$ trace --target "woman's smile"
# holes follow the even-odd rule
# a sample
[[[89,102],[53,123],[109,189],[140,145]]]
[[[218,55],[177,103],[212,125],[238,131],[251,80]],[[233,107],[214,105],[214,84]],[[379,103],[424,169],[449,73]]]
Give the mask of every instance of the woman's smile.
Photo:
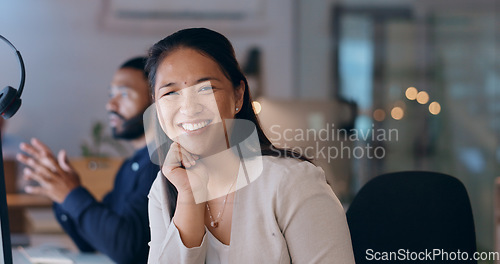
[[[196,132],[200,132],[204,131],[204,127],[205,128],[213,121],[210,119],[206,119],[208,120],[201,120],[187,121],[179,123],[178,126],[184,130],[188,134]]]

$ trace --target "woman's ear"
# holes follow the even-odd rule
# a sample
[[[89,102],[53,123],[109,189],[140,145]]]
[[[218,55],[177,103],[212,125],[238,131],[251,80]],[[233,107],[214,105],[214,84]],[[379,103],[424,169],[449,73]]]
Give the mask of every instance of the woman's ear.
[[[237,108],[241,109],[242,105],[243,105],[244,93],[246,88],[245,83],[242,79],[240,82],[240,84],[235,90],[235,104]]]

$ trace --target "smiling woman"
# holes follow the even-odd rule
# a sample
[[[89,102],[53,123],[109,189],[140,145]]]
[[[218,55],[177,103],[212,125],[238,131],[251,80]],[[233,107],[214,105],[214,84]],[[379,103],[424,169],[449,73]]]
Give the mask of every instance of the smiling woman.
[[[167,37],[151,47],[147,66],[150,84],[155,101],[156,115],[161,129],[158,133],[168,136],[173,142],[160,158],[163,165],[150,192],[149,208],[151,235],[149,263],[354,263],[349,232],[342,206],[326,182],[323,170],[315,166],[304,157],[290,151],[275,148],[263,132],[252,107],[247,81],[236,60],[231,44],[223,35],[207,29],[197,28],[182,30]],[[255,131],[258,148],[251,147],[241,148],[249,133],[245,130]],[[239,120],[252,124],[252,128],[238,129]]]
[[[164,59],[157,71],[157,75],[155,92],[155,96],[159,110],[160,123],[170,139],[179,138],[181,144],[188,152],[198,155],[205,155],[209,153],[220,152],[225,145],[225,139],[222,124],[222,120],[232,119],[237,112],[235,108],[241,108],[243,97],[244,86],[243,81],[237,88],[233,88],[231,81],[225,77],[215,61],[190,48],[181,48]]]

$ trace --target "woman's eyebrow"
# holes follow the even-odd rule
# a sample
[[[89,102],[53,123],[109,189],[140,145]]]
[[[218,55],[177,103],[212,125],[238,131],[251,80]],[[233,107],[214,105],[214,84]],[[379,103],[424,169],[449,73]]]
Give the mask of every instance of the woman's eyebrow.
[[[220,81],[220,80],[214,77],[206,77],[202,78],[196,81],[196,84],[207,81],[215,80],[216,81]]]
[[[172,86],[176,83],[175,82],[172,82],[168,83],[159,87],[158,89],[165,88]]]
[[[204,77],[199,79],[194,83],[197,84],[202,83],[202,82],[214,80],[215,81],[221,81],[218,78],[214,77]],[[170,82],[166,84],[159,87],[158,89],[166,88],[176,85],[174,84],[178,84],[175,82]]]

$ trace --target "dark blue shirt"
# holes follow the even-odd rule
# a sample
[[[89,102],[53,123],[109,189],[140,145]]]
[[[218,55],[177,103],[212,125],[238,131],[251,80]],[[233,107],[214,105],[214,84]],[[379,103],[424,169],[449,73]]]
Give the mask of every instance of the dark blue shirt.
[[[151,186],[159,170],[158,166],[151,163],[146,146],[124,162],[116,176],[113,190],[105,196],[102,202],[98,202],[84,187],[79,187],[71,191],[62,204],[54,203],[54,212],[58,221],[82,252],[86,252],[98,250],[119,264],[132,263],[137,264],[146,263],[149,249],[150,234],[148,216],[148,194]]]

